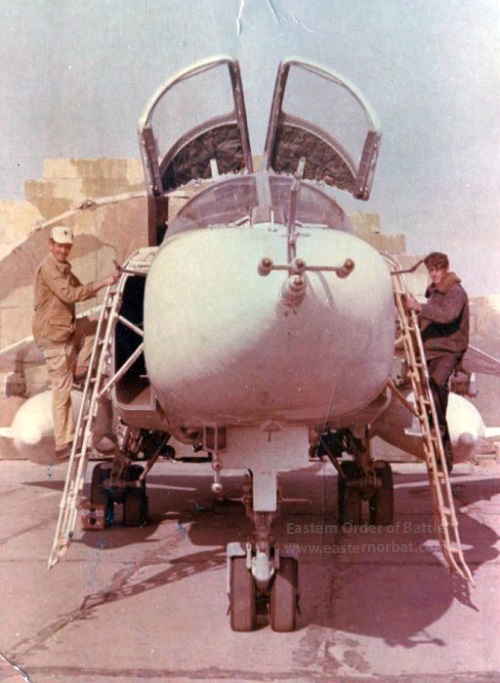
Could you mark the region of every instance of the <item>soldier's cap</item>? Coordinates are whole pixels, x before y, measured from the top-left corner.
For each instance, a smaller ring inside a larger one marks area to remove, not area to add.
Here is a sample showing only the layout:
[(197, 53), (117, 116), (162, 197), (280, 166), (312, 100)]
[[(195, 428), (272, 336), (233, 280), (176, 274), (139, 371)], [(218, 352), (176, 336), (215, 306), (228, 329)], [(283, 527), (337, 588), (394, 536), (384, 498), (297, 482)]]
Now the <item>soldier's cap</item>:
[(50, 235), (52, 240), (60, 244), (73, 244), (74, 240), (74, 236), (72, 228), (65, 226), (60, 225), (52, 227)]

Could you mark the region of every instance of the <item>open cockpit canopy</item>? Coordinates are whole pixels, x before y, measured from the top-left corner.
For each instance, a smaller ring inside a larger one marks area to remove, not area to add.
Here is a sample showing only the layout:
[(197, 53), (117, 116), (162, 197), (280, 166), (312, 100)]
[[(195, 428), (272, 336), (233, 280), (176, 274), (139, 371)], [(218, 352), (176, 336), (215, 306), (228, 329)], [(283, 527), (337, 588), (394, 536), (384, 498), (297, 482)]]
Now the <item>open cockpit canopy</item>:
[[(299, 168), (302, 179), (320, 181), (347, 191), (357, 198), (369, 199), (381, 134), (377, 116), (367, 101), (355, 86), (335, 72), (308, 61), (291, 58), (280, 64), (277, 75), (263, 159), (263, 170), (276, 174), (295, 175)], [(238, 61), (226, 56), (220, 56), (197, 64), (179, 73), (161, 86), (148, 103), (138, 126), (139, 137), (148, 193), (152, 197), (159, 197), (193, 180), (208, 179), (225, 174), (249, 173), (253, 171), (243, 90)]]
[(357, 87), (331, 69), (326, 69), (312, 62), (290, 57), (280, 64), (276, 80), (264, 154), (264, 168), (279, 173), (295, 173), (301, 160), (305, 160), (303, 175), (305, 179), (320, 181), (351, 193), (354, 197), (365, 200), (369, 198), (380, 143), (381, 131), (377, 115)]
[(209, 179), (216, 174), (235, 173), (253, 170), (248, 135), (245, 106), (238, 62), (227, 56), (203, 61), (171, 78), (159, 88), (148, 103), (138, 125), (139, 138), (148, 192), (156, 197), (196, 179)]

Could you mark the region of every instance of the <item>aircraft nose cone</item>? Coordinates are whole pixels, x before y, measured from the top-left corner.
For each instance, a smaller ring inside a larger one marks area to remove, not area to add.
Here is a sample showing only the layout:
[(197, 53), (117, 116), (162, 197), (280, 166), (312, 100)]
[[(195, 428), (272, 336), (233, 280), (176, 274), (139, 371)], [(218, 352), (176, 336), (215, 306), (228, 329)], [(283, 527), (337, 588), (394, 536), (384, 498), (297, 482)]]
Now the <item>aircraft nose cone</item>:
[(389, 272), (377, 251), (349, 233), (318, 228), (300, 236), (297, 249), (303, 262), (308, 265), (356, 266), (348, 278), (331, 271), (289, 272), (287, 267), (274, 271), (271, 264), (286, 264), (287, 228), (271, 230), (226, 227), (175, 234), (164, 243), (151, 267), (146, 284), (144, 313), (145, 354), (148, 374), (164, 411), (203, 420), (258, 421), (266, 418), (324, 420), (327, 414), (345, 412), (372, 402), (382, 390), (392, 364), (394, 335), (393, 295)]

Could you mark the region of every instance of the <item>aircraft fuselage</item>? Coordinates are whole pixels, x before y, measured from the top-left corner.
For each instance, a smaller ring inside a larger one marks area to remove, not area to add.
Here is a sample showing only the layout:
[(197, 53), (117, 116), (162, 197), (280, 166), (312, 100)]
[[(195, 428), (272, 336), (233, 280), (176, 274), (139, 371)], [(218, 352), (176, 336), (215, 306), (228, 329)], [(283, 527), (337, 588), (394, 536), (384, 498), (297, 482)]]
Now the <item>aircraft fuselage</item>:
[[(146, 284), (144, 319), (146, 365), (153, 389), (171, 426), (201, 426), (205, 424), (259, 424), (267, 420), (323, 427), (353, 415), (374, 401), (384, 388), (391, 369), (394, 348), (393, 295), (389, 270), (376, 250), (346, 229), (347, 219), (342, 215), (342, 229), (302, 223), (294, 234), (296, 255), (309, 267), (341, 266), (348, 258), (354, 263), (354, 270), (345, 278), (327, 270), (306, 270), (302, 275), (302, 290), (296, 298), (286, 290), (294, 276), (287, 270), (273, 270), (266, 276), (258, 273), (259, 265), (265, 258), (276, 264), (287, 264), (289, 231), (286, 225), (279, 222), (248, 223), (241, 225), (218, 224), (176, 232), (166, 238), (151, 267)], [(193, 201), (203, 202), (201, 195)]]

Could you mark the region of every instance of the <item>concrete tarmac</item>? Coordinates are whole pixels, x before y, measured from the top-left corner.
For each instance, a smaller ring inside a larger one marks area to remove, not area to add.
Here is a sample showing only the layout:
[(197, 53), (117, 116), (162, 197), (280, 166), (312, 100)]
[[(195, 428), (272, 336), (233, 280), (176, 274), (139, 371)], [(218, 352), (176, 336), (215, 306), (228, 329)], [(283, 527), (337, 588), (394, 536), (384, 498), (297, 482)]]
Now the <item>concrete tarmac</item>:
[(241, 504), (231, 498), (238, 496), (242, 475), (233, 471), (224, 479), (228, 500), (216, 504), (210, 495), (211, 471), (209, 464), (157, 463), (149, 478), (148, 491), (151, 522), (139, 530), (121, 527), (119, 505), (115, 527), (100, 531), (78, 531), (68, 553), (54, 569), (47, 571), (47, 559), (52, 544), (66, 467), (48, 469), (25, 462), (1, 461), (0, 466), (0, 584), (3, 588), (0, 627), (0, 681), (30, 680), (34, 683), (133, 681), (189, 683), (200, 681), (373, 682), (500, 681), (500, 647), (498, 531), (500, 526), (500, 481), (497, 467), (458, 466), (451, 479), (465, 557), (476, 581), (474, 588), (451, 576), (441, 559), (433, 525), (428, 486), (423, 465), (395, 465), (395, 525), (386, 529), (336, 529), (336, 476), (328, 463), (281, 476), (281, 488), (285, 501), (275, 534), (285, 552), (295, 551), (299, 559), (300, 612), (297, 631), (285, 635), (271, 631), (265, 607), (258, 616), (258, 628), (252, 633), (233, 633), (229, 627), (225, 546), (229, 541), (244, 540), (250, 528)]

